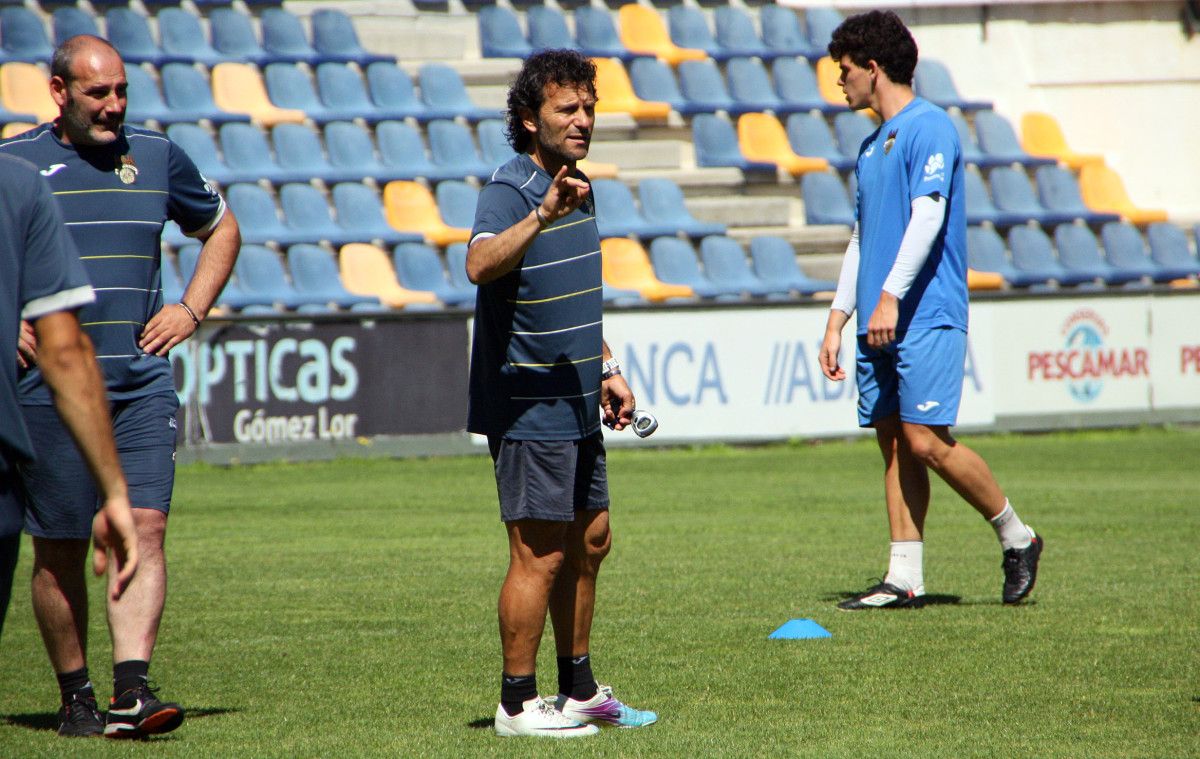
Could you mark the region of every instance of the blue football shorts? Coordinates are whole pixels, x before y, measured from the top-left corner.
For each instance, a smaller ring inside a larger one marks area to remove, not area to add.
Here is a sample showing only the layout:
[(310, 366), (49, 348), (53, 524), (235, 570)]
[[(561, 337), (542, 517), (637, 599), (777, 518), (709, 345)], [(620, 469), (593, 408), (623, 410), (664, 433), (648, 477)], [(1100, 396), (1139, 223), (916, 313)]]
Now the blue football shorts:
[(930, 426), (952, 426), (956, 423), (961, 398), (967, 342), (966, 331), (957, 328), (944, 327), (927, 329), (912, 329), (897, 337), (895, 342), (881, 349), (869, 347), (865, 334), (858, 337), (857, 350), (858, 415), (860, 427), (872, 427), (878, 421), (898, 413), (902, 421)]
[[(21, 494), (25, 507), (25, 530), (33, 536), (52, 539), (88, 539), (91, 535), (92, 521), (101, 501), (91, 475), (68, 430), (59, 417), (54, 406), (27, 405), (22, 410), (35, 450), (35, 461), (19, 465)], [(128, 486), (131, 506), (169, 512), (174, 480), (178, 400), (174, 393), (160, 394), (110, 403), (114, 438)]]
[(509, 522), (524, 519), (555, 521), (574, 521), (577, 511), (604, 510), (609, 507), (605, 449), (601, 433), (581, 440), (552, 441), (504, 439), (498, 436), (488, 436), (489, 448), (493, 459), (502, 521)]

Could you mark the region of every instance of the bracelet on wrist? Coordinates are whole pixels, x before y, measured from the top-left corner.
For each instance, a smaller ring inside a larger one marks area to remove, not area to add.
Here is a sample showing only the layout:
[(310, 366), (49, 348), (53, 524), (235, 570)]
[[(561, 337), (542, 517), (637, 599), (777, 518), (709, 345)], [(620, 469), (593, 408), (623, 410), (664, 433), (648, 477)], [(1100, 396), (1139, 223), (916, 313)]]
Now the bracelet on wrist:
[(602, 365), (601, 379), (606, 380), (621, 374), (620, 366), (615, 358), (611, 358), (608, 360), (603, 362)]
[(195, 327), (200, 326), (200, 320), (192, 308), (180, 299), (178, 305), (184, 309), (193, 322)]
[(540, 206), (536, 206), (535, 209), (535, 214), (540, 227), (543, 230), (549, 226), (550, 222), (543, 213)]

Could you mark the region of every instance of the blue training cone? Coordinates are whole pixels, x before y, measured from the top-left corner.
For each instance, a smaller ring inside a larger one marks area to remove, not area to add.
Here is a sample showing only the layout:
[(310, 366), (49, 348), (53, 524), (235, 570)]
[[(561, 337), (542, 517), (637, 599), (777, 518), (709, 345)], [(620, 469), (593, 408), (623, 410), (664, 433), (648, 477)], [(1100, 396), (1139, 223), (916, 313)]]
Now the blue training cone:
[(833, 637), (831, 633), (815, 621), (808, 619), (792, 619), (785, 623), (769, 635), (769, 639), (797, 639), (826, 638)]

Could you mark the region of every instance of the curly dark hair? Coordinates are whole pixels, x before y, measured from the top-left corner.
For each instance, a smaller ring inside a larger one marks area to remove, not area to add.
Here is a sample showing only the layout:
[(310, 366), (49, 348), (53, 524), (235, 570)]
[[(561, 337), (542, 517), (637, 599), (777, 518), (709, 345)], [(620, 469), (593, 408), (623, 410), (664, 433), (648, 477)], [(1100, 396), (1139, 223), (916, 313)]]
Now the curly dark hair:
[(865, 68), (871, 60), (876, 61), (893, 83), (911, 86), (918, 57), (918, 48), (909, 30), (893, 11), (872, 11), (849, 17), (834, 30), (828, 49), (831, 57), (837, 62), (847, 54), (857, 66)]
[(522, 68), (516, 77), (508, 93), (507, 104), (507, 137), (514, 150), (520, 153), (527, 152), (531, 142), (531, 136), (522, 123), (521, 110), (527, 108), (534, 114), (538, 114), (544, 101), (546, 85), (552, 83), (562, 86), (585, 87), (595, 97), (596, 66), (586, 57), (576, 51), (565, 49), (548, 49), (540, 51), (526, 59)]

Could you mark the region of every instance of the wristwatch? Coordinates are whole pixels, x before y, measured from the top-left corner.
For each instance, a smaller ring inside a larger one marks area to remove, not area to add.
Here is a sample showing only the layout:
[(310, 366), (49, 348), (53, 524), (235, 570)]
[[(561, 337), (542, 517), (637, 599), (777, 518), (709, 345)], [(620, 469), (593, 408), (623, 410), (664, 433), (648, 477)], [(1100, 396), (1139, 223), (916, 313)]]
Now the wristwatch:
[(610, 358), (610, 359), (602, 363), (602, 368), (601, 379), (606, 380), (621, 373), (620, 365), (615, 358)]

